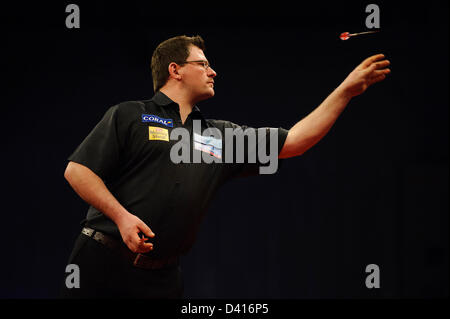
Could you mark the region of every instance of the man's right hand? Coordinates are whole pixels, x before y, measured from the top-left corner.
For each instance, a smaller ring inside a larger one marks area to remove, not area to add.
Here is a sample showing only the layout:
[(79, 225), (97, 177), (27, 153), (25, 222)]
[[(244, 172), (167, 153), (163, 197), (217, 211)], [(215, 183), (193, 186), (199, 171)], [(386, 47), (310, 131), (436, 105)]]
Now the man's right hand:
[[(136, 216), (129, 213), (127, 213), (118, 220), (117, 221), (117, 225), (119, 229), (121, 235), (124, 242), (130, 250), (136, 253), (145, 253), (151, 251), (153, 248), (153, 244), (144, 242), (149, 239), (144, 236), (152, 237), (156, 236), (147, 225), (140, 219)], [(141, 232), (145, 235), (141, 238), (138, 236)]]
[[(154, 237), (155, 235), (147, 225), (141, 220), (127, 211), (117, 200), (108, 189), (101, 178), (90, 169), (82, 164), (70, 161), (65, 171), (64, 175), (68, 182), (81, 198), (111, 219), (118, 227), (123, 240), (130, 250), (136, 253), (146, 253), (153, 249), (153, 244), (144, 242), (149, 239), (144, 237)], [(141, 239), (138, 235), (141, 231), (145, 236)]]

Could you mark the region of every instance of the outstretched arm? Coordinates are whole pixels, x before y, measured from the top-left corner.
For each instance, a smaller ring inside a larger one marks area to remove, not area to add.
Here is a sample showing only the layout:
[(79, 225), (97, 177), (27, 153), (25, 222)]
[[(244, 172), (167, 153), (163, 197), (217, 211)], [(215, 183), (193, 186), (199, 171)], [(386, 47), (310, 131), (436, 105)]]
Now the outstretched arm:
[(297, 123), (290, 129), (284, 145), (279, 155), (279, 158), (287, 158), (301, 155), (314, 145), (326, 135), (341, 113), (353, 97), (363, 93), (372, 84), (382, 81), (390, 71), (387, 67), (391, 63), (384, 59), (384, 54), (379, 54), (370, 57), (365, 60), (349, 74), (345, 80), (312, 112), (307, 116)]

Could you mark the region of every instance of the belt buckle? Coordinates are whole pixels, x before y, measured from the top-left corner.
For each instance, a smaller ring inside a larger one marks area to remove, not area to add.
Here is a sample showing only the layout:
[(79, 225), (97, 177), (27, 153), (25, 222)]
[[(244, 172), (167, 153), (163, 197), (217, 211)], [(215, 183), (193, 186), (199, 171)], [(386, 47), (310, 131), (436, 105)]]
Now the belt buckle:
[(82, 229), (82, 233), (87, 236), (92, 237), (92, 236), (94, 232), (94, 230), (90, 228), (85, 227)]

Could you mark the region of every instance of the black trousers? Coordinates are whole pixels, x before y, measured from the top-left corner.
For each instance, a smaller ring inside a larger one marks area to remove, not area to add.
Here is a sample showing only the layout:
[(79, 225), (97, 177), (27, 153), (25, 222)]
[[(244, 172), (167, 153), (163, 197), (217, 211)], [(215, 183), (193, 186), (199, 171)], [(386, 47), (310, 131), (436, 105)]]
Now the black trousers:
[(184, 286), (180, 267), (178, 263), (162, 269), (155, 270), (138, 268), (134, 266), (117, 252), (112, 250), (84, 234), (80, 234), (76, 241), (72, 252), (67, 263), (77, 265), (79, 270), (79, 288), (68, 288), (66, 284), (66, 278), (74, 273), (66, 273), (61, 284), (61, 298), (139, 298), (178, 299), (183, 297), (183, 290)]

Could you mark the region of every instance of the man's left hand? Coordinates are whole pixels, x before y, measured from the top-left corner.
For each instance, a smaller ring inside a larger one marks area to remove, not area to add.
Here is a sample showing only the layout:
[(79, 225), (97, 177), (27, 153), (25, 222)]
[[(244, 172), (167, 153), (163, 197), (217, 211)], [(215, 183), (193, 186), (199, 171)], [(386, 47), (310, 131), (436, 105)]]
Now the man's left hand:
[(391, 72), (387, 67), (391, 64), (388, 60), (384, 59), (386, 57), (382, 54), (378, 54), (370, 57), (365, 60), (350, 73), (345, 80), (341, 83), (340, 87), (345, 93), (350, 98), (361, 94), (371, 85), (375, 83), (379, 82), (385, 79), (387, 74)]

